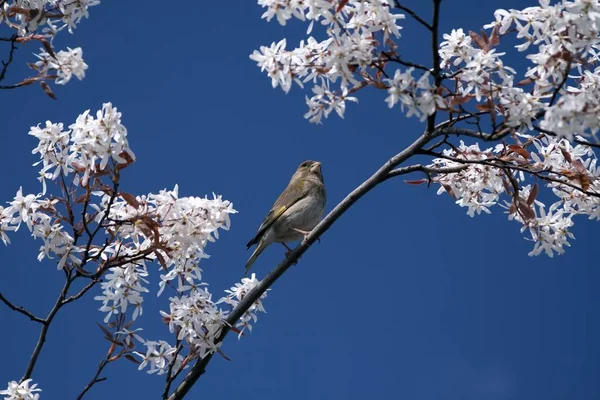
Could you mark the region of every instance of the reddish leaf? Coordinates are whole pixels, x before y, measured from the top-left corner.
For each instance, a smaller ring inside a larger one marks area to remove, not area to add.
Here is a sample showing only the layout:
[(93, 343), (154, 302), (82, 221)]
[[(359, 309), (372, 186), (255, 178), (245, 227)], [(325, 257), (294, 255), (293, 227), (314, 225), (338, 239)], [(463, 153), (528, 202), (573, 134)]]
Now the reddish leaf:
[(518, 86), (524, 86), (534, 82), (535, 81), (531, 78), (527, 78), (520, 81), (515, 85)]
[(526, 159), (529, 159), (530, 155), (528, 151), (523, 148), (522, 146), (512, 144), (514, 145), (508, 145), (507, 147), (514, 152), (520, 155)]
[(533, 210), (528, 204), (524, 202), (519, 198), (518, 201), (518, 208), (525, 220), (530, 220), (535, 218), (535, 214)]
[(45, 81), (41, 81), (40, 84), (41, 87), (45, 93), (47, 95), (51, 98), (55, 100), (57, 100), (57, 99), (50, 87)]
[(417, 180), (404, 180), (404, 183), (414, 185), (420, 185), (428, 182), (428, 180), (426, 179), (421, 179)]
[(242, 331), (239, 329), (233, 326), (230, 327), (231, 330), (239, 335), (244, 336), (246, 336), (246, 334)]
[(14, 86), (20, 87), (27, 86), (37, 81), (37, 79), (33, 78), (26, 78), (21, 82)]
[(449, 185), (442, 183), (442, 185), (448, 194), (456, 200), (457, 198), (451, 187)]
[(87, 193), (85, 193), (77, 197), (73, 202), (77, 204), (85, 202), (88, 196), (87, 197)]
[(346, 4), (348, 3), (348, 0), (341, 0), (336, 9), (336, 13), (341, 11)]
[(475, 44), (481, 49), (485, 49), (487, 44), (483, 38), (478, 34), (476, 32), (470, 31), (469, 30), (469, 35)]
[(128, 193), (124, 192), (120, 192), (119, 195), (131, 206), (137, 209), (138, 207), (139, 209), (140, 205), (136, 198), (132, 195)]
[(156, 250), (154, 253), (159, 261), (159, 262), (164, 270), (168, 272), (168, 268), (166, 262), (164, 258), (160, 252)]
[(499, 25), (495, 25), (492, 32), (489, 43), (492, 47), (495, 46), (496, 46), (500, 43), (499, 36)]
[(537, 183), (532, 187), (531, 191), (527, 200), (527, 204), (529, 205), (533, 204), (534, 201), (538, 194), (538, 187)]
[(49, 55), (51, 55), (55, 60), (56, 58), (56, 56), (53, 49), (51, 45), (46, 39), (42, 38), (39, 39), (43, 46), (45, 48)]
[(217, 353), (222, 356), (222, 357), (228, 361), (232, 361), (231, 360), (228, 356), (224, 354), (222, 350), (219, 348), (217, 348)]
[(481, 29), (481, 36), (486, 44), (486, 47), (490, 47), (488, 46), (489, 42), (489, 38), (486, 33), (485, 30)]
[(132, 355), (128, 354), (124, 356), (126, 359), (136, 364), (140, 364), (140, 361), (134, 358)]
[(97, 323), (98, 327), (101, 329), (108, 339), (112, 340), (113, 336), (111, 332), (106, 329), (106, 328), (101, 325)]
[(114, 339), (106, 338), (106, 339), (114, 345), (119, 345), (117, 346), (125, 347), (125, 344), (122, 342)]
[(570, 162), (580, 174), (587, 175), (587, 171), (585, 167), (581, 161), (579, 160), (574, 160)]
[(565, 159), (570, 163), (572, 163), (572, 159), (570, 153), (565, 150), (566, 149), (560, 148), (562, 154)]
[(389, 86), (382, 82), (375, 81), (371, 81), (370, 84), (372, 86), (379, 89), (388, 89), (389, 87)]
[(579, 177), (578, 175), (578, 179), (584, 191), (588, 191), (591, 182), (588, 176), (583, 174), (582, 173)]
[(463, 104), (471, 100), (471, 96), (453, 96), (450, 101), (450, 104), (453, 105), (458, 105)]

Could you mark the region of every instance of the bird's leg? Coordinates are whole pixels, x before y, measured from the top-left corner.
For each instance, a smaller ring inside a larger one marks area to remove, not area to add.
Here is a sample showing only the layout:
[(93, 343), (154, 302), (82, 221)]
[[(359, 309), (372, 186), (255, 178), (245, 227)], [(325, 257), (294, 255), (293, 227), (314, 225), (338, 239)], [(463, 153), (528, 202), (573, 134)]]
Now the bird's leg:
[[(293, 228), (291, 229), (303, 235), (304, 236), (304, 240), (306, 240), (306, 238), (311, 231), (307, 231), (298, 229), (297, 228)], [(317, 238), (317, 240), (320, 244), (320, 238)]]
[(280, 242), (287, 250), (285, 254), (287, 258), (290, 252), (291, 254), (292, 249), (285, 244), (284, 242)]
[[(291, 250), (284, 242), (279, 242), (288, 250), (285, 253), (286, 258), (288, 258), (290, 253), (292, 252), (292, 248)], [(295, 261), (293, 265), (296, 265), (297, 264), (297, 260), (296, 263)]]

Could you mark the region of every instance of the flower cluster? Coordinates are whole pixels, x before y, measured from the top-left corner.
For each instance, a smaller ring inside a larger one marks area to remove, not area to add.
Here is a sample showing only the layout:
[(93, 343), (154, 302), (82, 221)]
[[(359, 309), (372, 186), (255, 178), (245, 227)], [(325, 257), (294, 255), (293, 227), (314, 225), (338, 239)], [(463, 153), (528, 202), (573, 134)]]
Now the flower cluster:
[[(236, 285), (225, 291), (228, 295), (220, 299), (218, 303), (225, 303), (235, 308), (244, 297), (248, 293), (260, 284), (260, 281), (256, 279), (254, 272), (250, 278), (243, 278), (240, 283), (236, 283)], [(239, 333), (238, 337), (241, 337), (245, 329), (252, 330), (251, 321), (256, 322), (257, 320), (256, 312), (266, 312), (262, 303), (262, 301), (267, 295), (266, 291), (244, 314), (236, 323), (236, 327), (239, 328)]]
[(407, 112), (407, 118), (415, 114), (422, 121), (435, 112), (437, 108), (444, 108), (445, 104), (442, 98), (436, 93), (436, 89), (431, 81), (429, 73), (424, 73), (417, 81), (412, 75), (414, 68), (410, 68), (403, 72), (396, 70), (392, 79), (385, 79), (389, 85), (388, 94), (386, 101), (390, 109), (399, 102), (402, 110)]
[[(505, 191), (504, 181), (505, 177), (503, 172), (498, 168), (492, 166), (479, 164), (475, 162), (493, 158), (492, 148), (482, 152), (478, 144), (466, 146), (462, 140), (457, 148), (444, 150), (443, 155), (456, 159), (457, 161), (441, 158), (433, 160), (432, 168), (451, 168), (467, 164), (467, 168), (459, 172), (440, 176), (435, 181), (440, 184), (438, 194), (446, 192), (456, 199), (456, 204), (462, 207), (467, 207), (467, 215), (472, 217), (483, 212), (490, 214), (489, 208), (498, 202), (501, 194)], [(465, 159), (465, 163), (460, 162)]]
[(36, 55), (40, 61), (36, 62), (33, 67), (42, 75), (46, 76), (56, 72), (55, 83), (63, 85), (69, 82), (73, 75), (74, 76), (81, 81), (84, 77), (88, 66), (84, 61), (82, 57), (82, 49), (79, 47), (74, 49), (67, 48), (67, 51), (62, 50), (52, 55), (41, 49), (40, 54)]
[(20, 383), (13, 381), (9, 382), (6, 390), (0, 390), (0, 396), (4, 396), (4, 400), (38, 400), (40, 397), (39, 393), (34, 393), (42, 390), (37, 388), (37, 384), (30, 385), (32, 379), (27, 379)]
[[(446, 192), (456, 199), (457, 204), (468, 209), (468, 215), (473, 216), (482, 212), (489, 213), (492, 206), (499, 204), (502, 195), (510, 196), (510, 201), (504, 200), (501, 205), (507, 210), (509, 219), (523, 223), (523, 230), (528, 230), (535, 245), (529, 255), (537, 255), (544, 251), (548, 256), (563, 253), (564, 247), (569, 245), (568, 239), (573, 237), (570, 229), (573, 225), (572, 218), (577, 215), (584, 215), (591, 219), (600, 220), (600, 170), (595, 153), (589, 146), (583, 145), (572, 146), (568, 140), (543, 135), (539, 137), (526, 136), (533, 147), (529, 152), (520, 144), (507, 146), (503, 144), (482, 151), (477, 144), (467, 146), (462, 142), (456, 149), (444, 150), (444, 157), (433, 160), (432, 168), (449, 168), (463, 166), (463, 170), (453, 173), (440, 175), (434, 179), (440, 186), (438, 194)], [(538, 183), (526, 183), (531, 177), (519, 169), (526, 164), (537, 182), (542, 182), (557, 198), (549, 207), (538, 199)], [(513, 172), (516, 166), (518, 173)]]
[[(0, 27), (3, 25), (17, 32), (12, 40), (18, 43), (23, 43), (34, 40), (43, 43), (43, 48), (37, 56), (39, 62), (27, 64), (37, 72), (37, 76), (27, 78), (21, 82), (7, 86), (12, 87), (24, 86), (38, 81), (49, 96), (54, 98), (52, 91), (44, 81), (52, 79), (58, 84), (66, 84), (74, 76), (81, 80), (85, 76), (86, 64), (83, 60), (81, 48), (54, 51), (53, 40), (59, 32), (66, 29), (71, 33), (82, 20), (89, 17), (89, 8), (100, 4), (100, 0), (80, 0), (74, 1), (52, 0), (8, 0), (0, 3)], [(3, 35), (7, 38), (13, 35)]]
[[(241, 283), (237, 283), (230, 290), (226, 290), (227, 295), (216, 302), (212, 301), (211, 294), (204, 288), (194, 288), (187, 294), (171, 297), (169, 313), (161, 311), (163, 319), (168, 325), (171, 333), (176, 333), (177, 340), (189, 347), (189, 358), (203, 358), (218, 351), (222, 343), (217, 341), (227, 323), (229, 311), (220, 309), (218, 304), (226, 304), (233, 308), (252, 290), (261, 283), (254, 274), (249, 278), (243, 278)], [(147, 341), (142, 343), (147, 347), (147, 354), (136, 353), (143, 361), (139, 368), (143, 369), (146, 365), (150, 366), (148, 373), (164, 374), (175, 359), (176, 348), (163, 341), (157, 342)], [(268, 295), (264, 293), (244, 314), (235, 324), (240, 339), (245, 329), (252, 330), (251, 322), (257, 322), (257, 312), (266, 312), (261, 301)], [(182, 365), (182, 359), (178, 358), (172, 370), (176, 371)]]
[[(598, 2), (586, 0), (563, 1), (551, 6), (549, 0), (540, 0), (540, 6), (526, 8), (522, 10), (508, 10), (500, 9), (495, 12), (495, 21), (483, 27), (492, 30), (490, 35), (470, 32), (469, 36), (461, 29), (454, 30), (449, 34), (445, 34), (439, 50), (442, 68), (447, 70), (446, 75), (457, 79), (457, 88), (453, 96), (459, 96), (459, 102), (473, 98), (489, 111), (502, 117), (507, 126), (532, 129), (534, 120), (541, 119), (540, 127), (561, 137), (571, 139), (576, 135), (596, 138), (600, 117), (598, 83), (599, 69), (594, 67), (597, 60), (600, 43), (600, 7)], [(500, 44), (500, 38), (516, 31), (516, 39), (521, 43), (515, 46), (518, 51), (529, 53), (525, 56), (531, 63), (521, 81), (517, 82), (515, 70), (505, 65), (502, 60), (503, 52), (498, 52), (493, 48)], [(523, 88), (532, 83), (532, 88)]]
[(32, 153), (39, 153), (43, 166), (40, 172), (40, 179), (44, 186), (43, 194), (45, 191), (45, 179), (55, 180), (61, 174), (66, 177), (73, 171), (77, 172), (75, 183), (86, 186), (91, 175), (104, 172), (109, 162), (115, 166), (119, 164), (126, 164), (134, 160), (135, 156), (129, 147), (127, 139), (127, 131), (121, 123), (121, 114), (109, 103), (104, 103), (101, 111), (97, 111), (96, 118), (90, 115), (90, 110), (86, 111), (78, 117), (75, 123), (69, 126), (70, 131), (63, 131), (63, 123), (55, 124), (47, 120), (45, 127), (32, 127), (29, 133), (40, 141)]
[[(293, 17), (305, 21), (310, 21), (308, 32), (312, 30), (314, 23), (319, 23), (324, 26), (329, 37), (322, 41), (318, 41), (312, 36), (292, 50), (286, 50), (286, 39), (282, 40), (269, 46), (263, 46), (249, 57), (271, 78), (273, 88), (279, 86), (287, 93), (295, 81), (301, 88), (305, 82), (313, 82), (314, 96), (306, 99), (309, 109), (305, 116), (312, 122), (319, 123), (323, 117), (327, 117), (334, 109), (340, 117), (345, 113), (345, 100), (356, 101), (355, 97), (348, 97), (349, 89), (364, 82), (363, 74), (378, 59), (377, 50), (381, 43), (386, 43), (390, 37), (400, 37), (400, 28), (395, 21), (405, 17), (401, 14), (391, 14), (388, 0), (373, 0), (369, 1), (349, 0), (339, 9), (337, 2), (320, 0), (307, 2), (298, 0), (258, 0), (259, 5), (267, 9), (263, 15), (268, 21), (275, 17), (282, 26)], [(338, 89), (331, 89), (331, 85), (339, 81)]]
[(107, 323), (113, 315), (126, 312), (129, 305), (134, 307), (132, 318), (134, 321), (142, 312), (143, 293), (149, 291), (142, 285), (149, 282), (145, 278), (148, 274), (145, 265), (131, 264), (110, 268), (108, 273), (105, 276), (105, 280), (101, 285), (104, 295), (95, 297), (96, 300), (102, 301), (103, 305), (100, 309), (101, 312), (108, 312), (103, 322)]
[[(179, 197), (179, 188), (138, 196), (117, 190), (121, 171), (134, 161), (135, 157), (128, 144), (126, 128), (121, 124), (121, 114), (108, 102), (95, 115), (86, 110), (66, 131), (63, 124), (48, 121), (42, 126), (32, 127), (29, 133), (39, 140), (33, 152), (41, 158), (34, 165), (40, 166), (39, 180), (43, 186), (40, 194), (24, 194), (21, 188), (7, 207), (0, 207), (0, 238), (6, 244), (10, 243), (8, 233), (25, 225), (34, 237), (43, 240), (38, 259), (57, 257), (58, 269), (66, 269), (69, 278), (75, 273), (101, 283), (102, 294), (94, 298), (102, 303), (100, 311), (105, 313), (106, 336), (114, 341), (124, 335), (128, 348), (133, 348), (132, 339), (138, 339), (146, 348), (146, 354), (134, 353), (142, 357), (141, 370), (149, 365), (149, 372), (165, 373), (167, 368), (184, 367), (182, 355), (165, 341), (145, 341), (129, 328), (142, 312), (143, 294), (149, 291), (147, 262), (157, 262), (164, 273), (160, 275), (159, 295), (169, 286), (177, 293), (170, 298), (169, 313), (161, 313), (170, 330), (189, 351), (188, 358), (204, 357), (220, 350), (216, 341), (225, 326), (230, 309), (221, 310), (217, 304), (223, 303), (233, 307), (247, 293), (260, 283), (254, 276), (244, 279), (217, 302), (213, 302), (204, 282), (199, 262), (208, 256), (204, 250), (207, 244), (218, 239), (220, 229), (229, 230), (230, 215), (236, 213), (231, 203), (214, 194), (210, 197)], [(256, 313), (265, 309), (260, 299), (235, 325), (250, 330), (250, 319), (256, 320)], [(45, 193), (53, 191), (48, 182), (56, 183), (62, 194), (61, 198)], [(11, 391), (28, 389), (22, 384)], [(116, 327), (119, 331), (113, 335), (108, 329)], [(124, 325), (125, 318), (130, 316), (132, 321)], [(77, 241), (81, 236), (87, 236), (87, 240)], [(75, 215), (81, 215), (83, 220), (77, 221)], [(97, 267), (90, 271), (91, 264)]]

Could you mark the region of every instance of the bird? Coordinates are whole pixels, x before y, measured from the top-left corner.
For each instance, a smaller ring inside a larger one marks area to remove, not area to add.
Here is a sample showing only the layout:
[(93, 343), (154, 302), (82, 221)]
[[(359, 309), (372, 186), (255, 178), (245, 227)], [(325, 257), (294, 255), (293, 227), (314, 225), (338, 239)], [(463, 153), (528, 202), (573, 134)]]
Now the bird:
[(325, 210), (326, 192), (321, 167), (321, 162), (308, 160), (300, 164), (291, 178), (286, 188), (277, 199), (259, 227), (255, 237), (246, 244), (248, 249), (256, 243), (257, 246), (246, 263), (244, 277), (246, 276), (259, 255), (272, 243), (279, 242), (287, 249), (286, 256), (291, 250), (285, 242), (296, 241), (305, 238), (321, 219)]

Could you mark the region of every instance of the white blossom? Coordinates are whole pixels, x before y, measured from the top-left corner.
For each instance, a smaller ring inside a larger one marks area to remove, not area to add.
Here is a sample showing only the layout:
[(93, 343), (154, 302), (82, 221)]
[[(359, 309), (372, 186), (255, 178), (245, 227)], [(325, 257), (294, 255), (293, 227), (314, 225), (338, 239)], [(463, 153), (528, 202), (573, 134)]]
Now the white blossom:
[(0, 390), (0, 396), (4, 396), (4, 400), (38, 400), (40, 397), (39, 393), (34, 393), (42, 390), (37, 388), (37, 384), (30, 385), (33, 379), (27, 379), (20, 383), (13, 381), (8, 382), (7, 390)]

